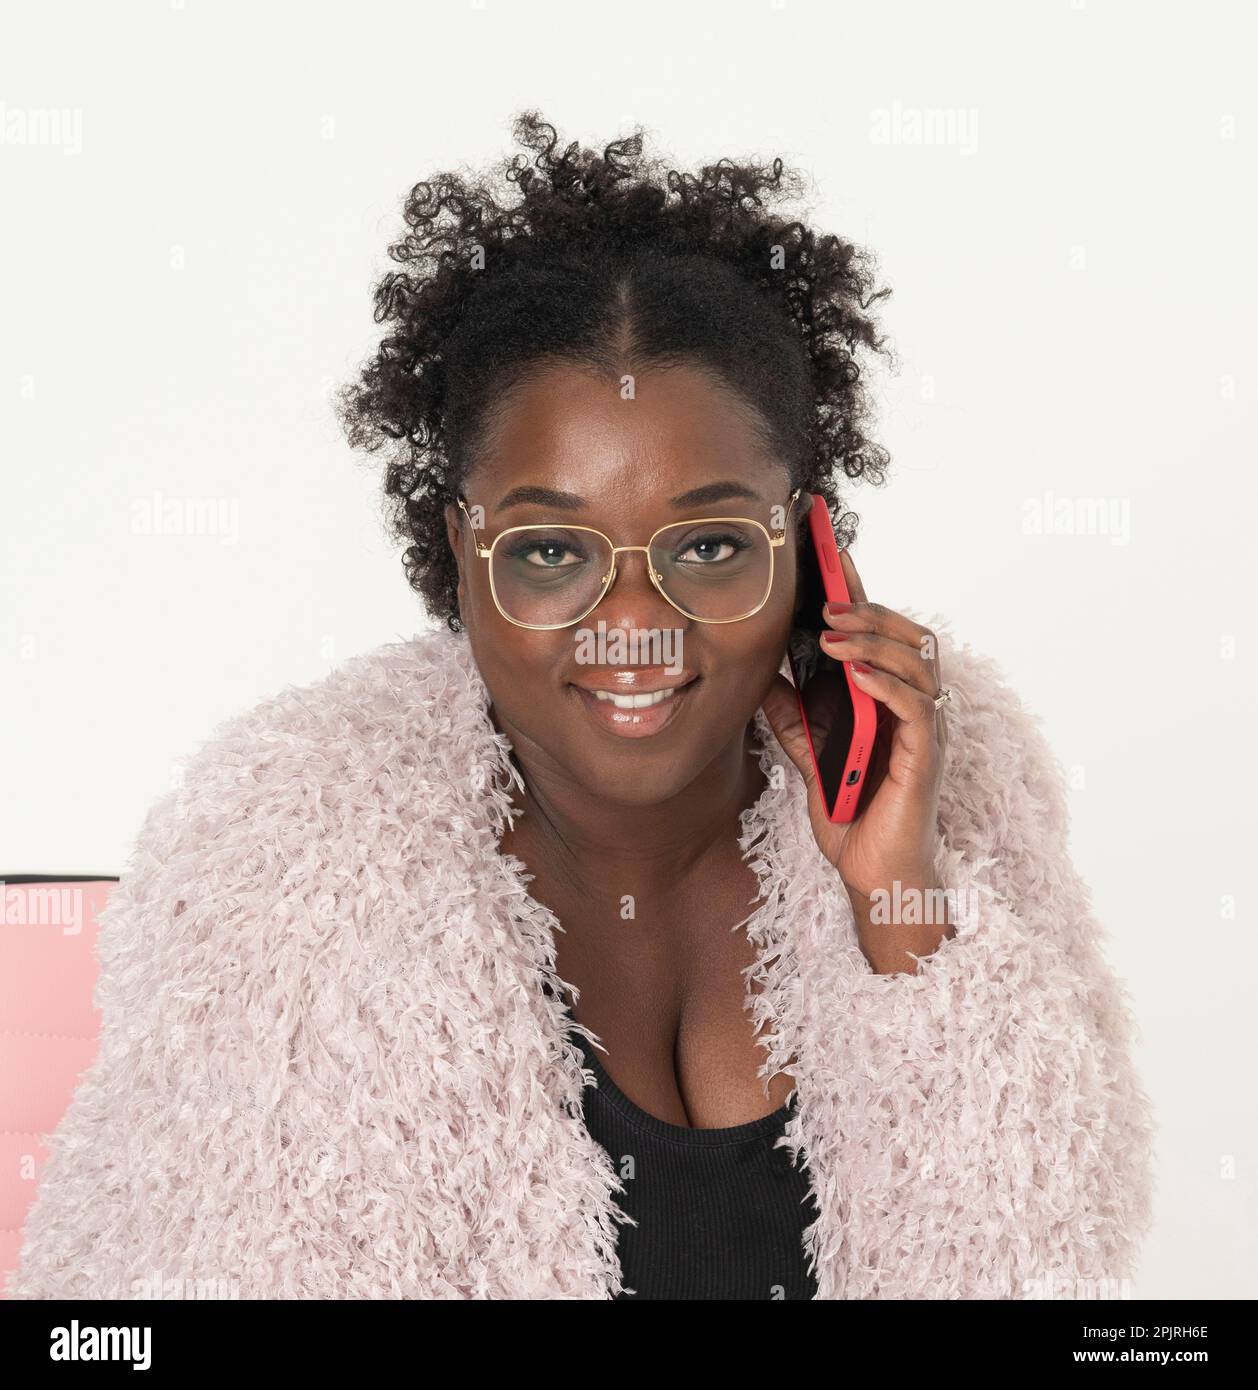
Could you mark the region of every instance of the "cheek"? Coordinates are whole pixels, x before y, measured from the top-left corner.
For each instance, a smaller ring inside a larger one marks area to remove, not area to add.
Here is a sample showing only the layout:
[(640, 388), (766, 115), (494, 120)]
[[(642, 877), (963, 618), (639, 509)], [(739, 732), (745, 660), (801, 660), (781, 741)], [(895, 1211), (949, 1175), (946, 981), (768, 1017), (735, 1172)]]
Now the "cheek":
[(474, 659), (496, 709), (519, 728), (542, 729), (554, 718), (559, 695), (557, 671), (562, 656), (547, 639), (555, 635), (518, 629), (507, 623), (494, 611), (490, 618), (469, 628), (469, 638)]
[[(791, 624), (791, 605), (768, 606), (752, 621), (745, 624), (731, 624), (719, 649), (713, 648), (711, 702), (707, 709), (717, 728), (736, 728), (754, 714), (773, 684), (784, 658)], [(744, 626), (746, 631), (735, 636), (733, 629)]]
[[(490, 593), (486, 575), (477, 574), (469, 576), (466, 569), (461, 578), (459, 588), (460, 608), (469, 631), (491, 632), (500, 619)], [(484, 561), (478, 561), (482, 566)]]
[(795, 609), (794, 582), (783, 585), (763, 611), (755, 625), (748, 660), (770, 672), (776, 671), (784, 654), (794, 621)]
[(773, 604), (762, 613), (752, 641), (743, 655), (738, 679), (741, 683), (739, 698), (745, 694), (747, 698), (740, 703), (757, 707), (772, 687), (782, 668), (793, 624), (794, 605), (792, 593), (785, 601)]

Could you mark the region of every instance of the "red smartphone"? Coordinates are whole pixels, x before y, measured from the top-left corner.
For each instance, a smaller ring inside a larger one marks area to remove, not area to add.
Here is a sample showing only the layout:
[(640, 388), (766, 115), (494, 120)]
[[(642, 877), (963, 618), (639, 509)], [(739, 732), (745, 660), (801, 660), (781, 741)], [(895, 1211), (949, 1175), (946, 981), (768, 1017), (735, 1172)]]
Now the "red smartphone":
[(788, 653), (809, 749), (830, 822), (847, 824), (855, 818), (869, 768), (877, 732), (877, 701), (852, 680), (847, 662), (830, 657), (819, 645), (820, 633), (828, 628), (821, 611), (825, 601), (848, 602), (850, 599), (827, 504), (822, 496), (814, 494), (808, 518), (810, 543), (804, 546), (799, 602)]

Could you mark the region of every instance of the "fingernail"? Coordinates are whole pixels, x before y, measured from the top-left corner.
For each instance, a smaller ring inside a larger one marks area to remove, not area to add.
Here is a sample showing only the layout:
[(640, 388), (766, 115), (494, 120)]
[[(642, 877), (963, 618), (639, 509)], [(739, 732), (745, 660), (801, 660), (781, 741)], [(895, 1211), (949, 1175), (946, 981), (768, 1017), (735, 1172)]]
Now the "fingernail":
[(873, 668), (865, 663), (854, 660), (849, 663), (852, 669), (862, 674), (873, 674)]
[(837, 616), (852, 610), (853, 604), (849, 602), (828, 602), (825, 606), (825, 611), (828, 616)]
[(848, 634), (837, 632), (826, 631), (821, 634), (821, 642), (838, 643), (848, 640)]

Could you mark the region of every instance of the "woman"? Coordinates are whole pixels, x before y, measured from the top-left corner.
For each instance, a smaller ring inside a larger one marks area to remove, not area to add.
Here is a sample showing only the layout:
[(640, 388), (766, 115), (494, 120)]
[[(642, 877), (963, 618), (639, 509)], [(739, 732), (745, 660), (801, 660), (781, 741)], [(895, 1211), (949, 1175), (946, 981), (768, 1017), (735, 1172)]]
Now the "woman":
[(643, 159), (639, 137), (582, 152), (530, 113), (517, 122), (516, 199), (451, 174), (415, 187), (376, 304), (390, 331), (340, 405), (352, 443), (392, 449), (386, 483), (411, 582), (445, 629), (356, 658), (305, 691), (288, 690), (220, 729), (151, 817), (102, 925), (102, 1048), (54, 1136), (12, 1292), (128, 1298), (162, 1280), (230, 1279), (243, 1297), (1099, 1297), (1130, 1276), (1149, 1217), (1152, 1114), (1130, 1061), (1132, 1019), (1068, 855), (1065, 790), (1040, 730), (987, 661), (909, 616), (870, 603), (845, 549), (850, 608), (825, 614), (824, 650), (849, 660), (880, 711), (879, 753), (853, 824), (826, 820), (783, 659), (804, 626), (798, 580), (809, 507), (839, 508), (835, 476), (881, 478), (886, 456), (867, 438), (859, 356), (879, 349), (869, 268), (853, 247), (770, 210), (790, 188), (780, 168), (722, 162), (690, 177)]

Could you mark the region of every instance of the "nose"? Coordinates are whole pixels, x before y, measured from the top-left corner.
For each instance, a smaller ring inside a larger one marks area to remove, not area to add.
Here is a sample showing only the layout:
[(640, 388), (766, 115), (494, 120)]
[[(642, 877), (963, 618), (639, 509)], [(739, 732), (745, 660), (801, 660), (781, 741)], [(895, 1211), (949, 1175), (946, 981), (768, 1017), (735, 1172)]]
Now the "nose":
[(612, 558), (612, 580), (608, 591), (589, 617), (602, 617), (609, 627), (640, 628), (678, 627), (688, 624), (688, 620), (664, 598), (651, 579), (651, 561), (646, 546), (618, 547)]

